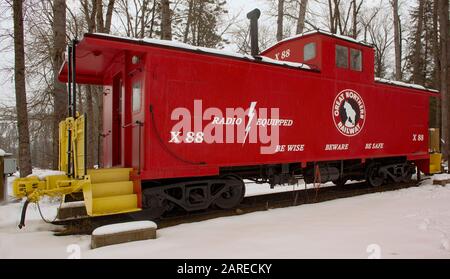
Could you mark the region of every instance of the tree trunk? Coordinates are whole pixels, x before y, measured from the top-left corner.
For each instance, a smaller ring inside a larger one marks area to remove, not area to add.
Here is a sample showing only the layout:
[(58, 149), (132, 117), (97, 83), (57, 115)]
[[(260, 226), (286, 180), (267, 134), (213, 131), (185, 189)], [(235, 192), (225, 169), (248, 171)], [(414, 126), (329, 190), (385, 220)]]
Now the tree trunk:
[(89, 7), (88, 0), (80, 0), (85, 18), (87, 24), (88, 30), (89, 34), (90, 33), (94, 32), (96, 28), (96, 23), (95, 25), (97, 12), (97, 0), (92, 0), (92, 11), (89, 11)]
[(433, 86), (436, 90), (440, 88), (440, 55), (439, 34), (439, 26), (438, 21), (439, 15), (438, 17), (439, 11), (439, 0), (433, 0), (433, 32), (432, 30), (433, 36), (432, 35), (433, 44), (432, 42), (433, 48), (433, 55), (434, 67), (433, 76), (434, 74), (433, 81), (434, 81)]
[(32, 173), (31, 157), (30, 150), (30, 140), (28, 122), (26, 89), (25, 76), (25, 65), (24, 42), (23, 10), (23, 0), (13, 0), (13, 7), (14, 29), (14, 44), (15, 66), (14, 71), (17, 118), (18, 133), (19, 141), (19, 160), (20, 176), (25, 177)]
[(153, 31), (155, 23), (156, 6), (157, 6), (156, 0), (153, 1), (152, 14), (150, 26), (149, 35), (150, 38), (153, 38)]
[(393, 10), (394, 28), (395, 60), (395, 79), (399, 81), (402, 80), (401, 60), (402, 54), (402, 40), (400, 30), (400, 21), (398, 7), (398, 0), (393, 0), (392, 2)]
[(53, 98), (54, 102), (53, 121), (53, 134), (52, 138), (53, 142), (53, 158), (52, 163), (53, 169), (58, 169), (59, 141), (59, 122), (65, 119), (67, 115), (67, 97), (66, 86), (58, 80), (58, 76), (59, 70), (64, 61), (63, 60), (63, 54), (65, 50), (66, 42), (66, 4), (65, 0), (54, 0), (53, 3), (53, 47), (52, 55), (53, 73)]
[(281, 41), (283, 38), (283, 25), (284, 7), (284, 0), (278, 0), (278, 6), (277, 25), (277, 31), (276, 35), (277, 41)]
[(101, 0), (97, 0), (96, 2), (97, 6), (96, 11), (96, 18), (97, 32), (102, 33), (104, 33), (104, 29), (103, 12), (103, 1)]
[(442, 152), (444, 155), (444, 159), (448, 161), (449, 149), (449, 145), (448, 138), (450, 125), (447, 125), (450, 123), (449, 119), (450, 115), (448, 111), (449, 107), (450, 97), (448, 90), (449, 73), (448, 68), (448, 55), (449, 47), (448, 49), (449, 33), (449, 14), (448, 10), (449, 6), (448, 0), (440, 0), (440, 13), (439, 17), (440, 23), (440, 33), (441, 57), (440, 61), (441, 71), (441, 78), (440, 76), (441, 84), (441, 105), (442, 107), (441, 112), (442, 134), (442, 138), (444, 142), (442, 145)]
[(104, 28), (104, 32), (108, 34), (110, 33), (111, 26), (112, 20), (113, 11), (114, 11), (115, 0), (110, 0), (108, 3), (106, 15)]
[(300, 5), (298, 18), (297, 23), (296, 34), (300, 34), (303, 33), (305, 24), (305, 20), (307, 8), (308, 0), (301, 0)]
[(330, 32), (334, 34), (335, 32), (336, 34), (335, 22), (333, 10), (332, 0), (328, 0), (329, 16)]
[(334, 0), (335, 4), (334, 5), (335, 10), (334, 11), (335, 27), (336, 32), (334, 33), (337, 33), (337, 27), (339, 27), (339, 31), (342, 36), (343, 32), (341, 21), (340, 6), (339, 8), (340, 2), (340, 0)]
[(139, 35), (140, 38), (144, 38), (145, 34), (145, 26), (146, 28), (145, 20), (146, 22), (147, 5), (148, 5), (147, 0), (143, 0), (142, 6), (141, 17), (141, 29)]
[(413, 82), (417, 84), (423, 85), (424, 82), (422, 72), (422, 64), (423, 58), (421, 53), (421, 49), (423, 25), (424, 7), (424, 2), (426, 1), (419, 1), (418, 15), (417, 22), (417, 27), (415, 37), (415, 44), (413, 62)]
[(184, 32), (184, 36), (183, 41), (185, 43), (187, 43), (188, 39), (188, 36), (190, 28), (192, 22), (193, 12), (193, 8), (194, 0), (189, 0), (189, 4), (187, 20), (186, 25)]
[(166, 40), (172, 40), (171, 16), (170, 4), (170, 0), (162, 0), (161, 5), (161, 39)]
[[(438, 19), (439, 7), (439, 0), (434, 0), (433, 3), (433, 41), (432, 46), (433, 44), (433, 59), (434, 63), (433, 80), (433, 87), (439, 90), (440, 86), (440, 56), (439, 33)], [(440, 128), (440, 123), (441, 119), (440, 112), (440, 98), (434, 98), (435, 102), (435, 127)]]
[(329, 15), (330, 33), (336, 34), (338, 30), (338, 26), (341, 34), (342, 34), (343, 30), (342, 31), (341, 18), (339, 6), (340, 4), (340, 0), (328, 0)]
[(352, 28), (352, 32), (353, 38), (357, 38), (359, 32), (358, 29), (358, 15), (363, 4), (364, 0), (361, 0), (357, 6), (357, 0), (353, 0), (353, 11)]

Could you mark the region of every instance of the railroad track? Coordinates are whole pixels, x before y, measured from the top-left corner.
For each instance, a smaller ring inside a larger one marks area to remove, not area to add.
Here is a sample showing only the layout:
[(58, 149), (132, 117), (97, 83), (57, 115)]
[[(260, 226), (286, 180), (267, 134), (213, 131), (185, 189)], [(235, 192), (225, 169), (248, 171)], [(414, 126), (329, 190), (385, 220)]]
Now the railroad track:
[[(158, 228), (165, 228), (181, 224), (203, 221), (221, 217), (234, 216), (272, 209), (316, 203), (338, 199), (351, 197), (380, 192), (384, 192), (420, 186), (420, 182), (429, 178), (425, 178), (419, 182), (415, 180), (408, 182), (387, 184), (379, 187), (374, 187), (368, 186), (365, 182), (343, 185), (345, 186), (334, 186), (305, 189), (246, 197), (238, 208), (229, 210), (215, 209), (204, 210), (196, 212), (175, 211), (164, 217), (155, 221), (158, 225)], [(58, 220), (52, 223), (58, 225), (63, 225), (65, 229), (56, 231), (54, 235), (91, 234), (96, 227), (121, 222), (132, 221), (136, 220), (132, 215), (122, 214), (100, 217), (87, 217), (75, 219), (63, 220)]]

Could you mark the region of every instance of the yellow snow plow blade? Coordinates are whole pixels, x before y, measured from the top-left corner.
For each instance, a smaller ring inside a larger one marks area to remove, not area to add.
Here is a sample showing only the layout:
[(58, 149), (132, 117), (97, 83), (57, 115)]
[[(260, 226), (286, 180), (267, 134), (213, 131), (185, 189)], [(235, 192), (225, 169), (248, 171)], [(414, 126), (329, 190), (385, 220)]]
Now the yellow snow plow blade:
[(13, 183), (13, 192), (15, 197), (20, 198), (27, 197), (30, 202), (37, 202), (43, 196), (60, 196), (82, 191), (85, 202), (87, 212), (89, 216), (96, 216), (107, 215), (131, 212), (140, 210), (138, 202), (139, 187), (135, 187), (136, 182), (130, 180), (130, 173), (133, 169), (123, 168), (112, 168), (110, 169), (87, 170), (89, 174), (83, 179), (71, 179), (64, 175), (50, 175), (41, 180), (36, 176), (16, 179)]
[(61, 122), (59, 126), (59, 168), (61, 172), (66, 174), (56, 175), (51, 175), (41, 178), (34, 176), (16, 179), (13, 183), (13, 193), (16, 198), (27, 198), (22, 213), (22, 219), (19, 227), (24, 226), (24, 221), (27, 205), (31, 202), (38, 202), (42, 196), (60, 196), (82, 191), (85, 203), (87, 214), (90, 216), (99, 216), (133, 212), (140, 210), (140, 180), (135, 178), (133, 168), (86, 169), (86, 133), (85, 116), (79, 116), (75, 119), (70, 117)]
[(90, 182), (88, 177), (82, 180), (73, 179), (69, 179), (66, 175), (50, 175), (41, 180), (38, 176), (33, 176), (25, 178), (18, 178), (13, 181), (13, 195), (18, 198), (22, 198), (27, 197), (30, 202), (37, 202), (43, 196), (59, 196), (73, 193), (81, 191), (83, 185)]
[[(133, 212), (141, 210), (139, 197), (140, 195), (140, 185), (139, 181), (131, 181), (130, 176), (133, 170), (128, 168), (113, 168), (109, 169), (87, 170), (88, 174), (82, 179), (72, 179), (64, 175), (49, 175), (42, 179), (36, 176), (16, 179), (13, 183), (13, 193), (16, 198), (27, 198), (26, 205), (30, 202), (38, 202), (42, 196), (60, 196), (82, 191), (86, 207), (86, 211), (89, 216), (101, 216), (126, 213)], [(21, 221), (21, 226), (25, 225)]]

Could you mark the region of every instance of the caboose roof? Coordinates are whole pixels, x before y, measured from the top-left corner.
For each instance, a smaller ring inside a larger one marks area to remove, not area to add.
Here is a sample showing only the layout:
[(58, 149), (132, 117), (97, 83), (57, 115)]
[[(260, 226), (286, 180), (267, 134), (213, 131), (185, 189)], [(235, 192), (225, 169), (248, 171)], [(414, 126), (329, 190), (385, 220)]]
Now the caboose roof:
[(434, 89), (425, 87), (420, 85), (414, 84), (398, 81), (391, 80), (375, 77), (375, 81), (380, 83), (397, 86), (404, 87), (406, 87), (421, 90), (425, 90), (434, 93), (439, 93), (439, 91)]
[[(100, 33), (85, 34), (82, 40), (77, 44), (76, 55), (76, 66), (77, 82), (85, 84), (102, 84), (103, 80), (103, 75), (107, 68), (118, 54), (125, 50), (136, 51), (138, 46), (144, 48), (139, 51), (146, 51), (145, 47), (157, 47), (168, 48), (173, 50), (193, 52), (209, 55), (219, 56), (234, 59), (244, 60), (250, 62), (263, 63), (281, 66), (306, 70), (313, 70), (310, 66), (300, 63), (285, 61), (279, 61), (263, 56), (254, 57), (250, 55), (236, 53), (230, 51), (201, 47), (195, 46), (175, 41), (170, 41), (146, 38), (141, 39), (118, 36)], [(62, 66), (58, 77), (61, 82), (67, 82), (67, 63), (65, 62)]]

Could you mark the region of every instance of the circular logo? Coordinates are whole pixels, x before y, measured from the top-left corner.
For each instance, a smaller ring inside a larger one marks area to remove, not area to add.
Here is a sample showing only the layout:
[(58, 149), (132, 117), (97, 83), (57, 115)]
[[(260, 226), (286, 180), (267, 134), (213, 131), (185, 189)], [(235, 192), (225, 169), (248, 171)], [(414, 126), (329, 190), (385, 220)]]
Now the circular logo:
[(354, 136), (360, 133), (364, 126), (365, 121), (366, 117), (366, 110), (364, 102), (361, 96), (355, 91), (350, 89), (347, 89), (340, 92), (336, 97), (333, 103), (332, 114), (335, 125), (339, 132), (346, 136)]

